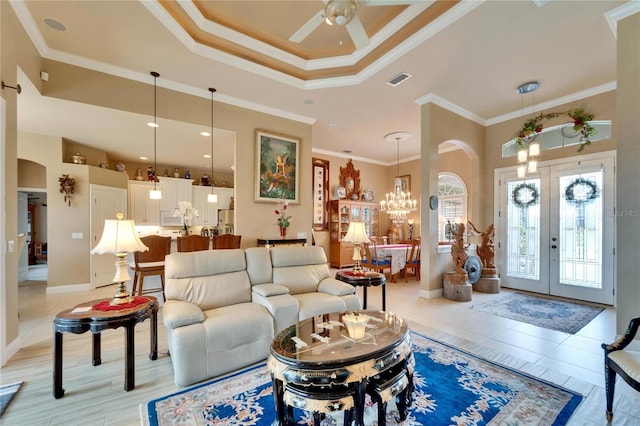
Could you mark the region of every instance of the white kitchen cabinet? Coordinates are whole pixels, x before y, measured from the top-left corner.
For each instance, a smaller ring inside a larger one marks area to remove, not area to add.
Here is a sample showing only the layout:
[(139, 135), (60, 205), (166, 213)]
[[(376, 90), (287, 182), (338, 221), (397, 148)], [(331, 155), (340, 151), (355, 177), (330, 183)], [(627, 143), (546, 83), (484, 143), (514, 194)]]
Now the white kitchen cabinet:
[(219, 187), (215, 187), (214, 190), (218, 196), (217, 209), (230, 209), (231, 199), (234, 195), (234, 188)]
[[(198, 210), (200, 217), (194, 218), (193, 225), (196, 226), (217, 226), (218, 208), (218, 203), (208, 203), (208, 196), (211, 192), (211, 187), (203, 186), (192, 186), (192, 203), (194, 208)], [(215, 194), (215, 187), (214, 192)]]
[(129, 217), (135, 221), (136, 225), (152, 226), (156, 226), (160, 225), (160, 200), (152, 200), (149, 196), (149, 192), (154, 186), (152, 182), (138, 181), (130, 181), (129, 186), (128, 195)]
[(177, 208), (180, 201), (185, 201), (192, 202), (192, 195), (193, 179), (187, 179), (164, 177), (159, 177), (159, 188), (162, 192), (162, 198), (160, 201), (160, 210), (165, 211), (173, 211)]

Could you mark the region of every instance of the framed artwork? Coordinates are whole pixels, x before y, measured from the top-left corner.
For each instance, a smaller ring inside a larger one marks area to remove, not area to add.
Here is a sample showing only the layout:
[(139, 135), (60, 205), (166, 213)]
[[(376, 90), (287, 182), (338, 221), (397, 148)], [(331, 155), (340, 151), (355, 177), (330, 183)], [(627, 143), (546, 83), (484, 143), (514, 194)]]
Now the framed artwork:
[(256, 129), (256, 159), (255, 182), (255, 201), (270, 202), (276, 202), (280, 200), (287, 200), (293, 204), (299, 204), (299, 152), (300, 138), (285, 135), (261, 129)]
[(315, 231), (324, 231), (328, 230), (328, 213), (329, 191), (329, 161), (316, 158), (312, 158), (312, 168), (313, 220), (312, 226)]
[(401, 181), (401, 187), (403, 192), (408, 193), (406, 192), (411, 192), (411, 176), (409, 175), (401, 175), (403, 176), (399, 176), (399, 177)]

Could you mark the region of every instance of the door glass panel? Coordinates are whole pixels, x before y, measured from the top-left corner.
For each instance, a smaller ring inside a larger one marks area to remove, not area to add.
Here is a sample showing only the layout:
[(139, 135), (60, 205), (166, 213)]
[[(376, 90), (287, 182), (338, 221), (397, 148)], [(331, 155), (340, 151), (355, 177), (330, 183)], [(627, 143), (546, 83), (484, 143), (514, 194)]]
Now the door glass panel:
[(560, 269), (559, 280), (561, 284), (579, 286), (598, 289), (602, 288), (602, 252), (603, 242), (602, 215), (603, 209), (600, 191), (602, 187), (602, 171), (578, 175), (559, 177), (559, 187), (561, 196), (559, 207), (559, 259)]
[(540, 179), (527, 179), (529, 180), (512, 181), (508, 182), (507, 227), (507, 268), (506, 272), (507, 276), (538, 280), (540, 275)]

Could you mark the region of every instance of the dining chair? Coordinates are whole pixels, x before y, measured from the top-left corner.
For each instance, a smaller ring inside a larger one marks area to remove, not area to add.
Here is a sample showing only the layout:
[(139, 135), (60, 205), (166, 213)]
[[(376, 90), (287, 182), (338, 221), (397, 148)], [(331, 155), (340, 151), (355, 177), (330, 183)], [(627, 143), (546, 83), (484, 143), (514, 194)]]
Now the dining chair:
[(606, 393), (606, 418), (608, 422), (611, 422), (613, 415), (613, 401), (617, 374), (636, 391), (640, 391), (640, 351), (627, 350), (627, 346), (633, 341), (640, 326), (640, 316), (631, 320), (624, 336), (612, 344), (606, 344), (604, 342), (601, 346), (604, 350), (604, 370)]
[(227, 234), (223, 234), (221, 235), (213, 236), (212, 241), (212, 249), (216, 250), (217, 249), (236, 249), (240, 248), (241, 244), (241, 235)]
[(177, 237), (177, 252), (188, 252), (208, 250), (210, 245), (210, 239), (208, 236), (194, 235), (190, 235), (182, 237)]
[[(134, 263), (131, 267), (134, 273), (131, 295), (135, 295), (137, 290), (138, 297), (139, 295), (161, 291), (163, 299), (166, 301), (164, 290), (165, 286), (164, 273), (165, 259), (166, 255), (170, 254), (171, 246), (171, 237), (165, 237), (157, 235), (151, 235), (139, 238), (150, 250), (143, 252), (134, 252)], [(161, 288), (144, 289), (144, 277), (159, 274), (161, 282)]]
[(391, 272), (391, 258), (387, 256), (379, 258), (377, 254), (376, 245), (375, 243), (365, 243), (364, 245), (366, 258), (362, 260), (362, 266), (378, 272), (383, 273), (385, 269), (389, 269)]
[(420, 280), (420, 255), (421, 249), (420, 240), (416, 239), (412, 239), (407, 241), (407, 248), (406, 263), (403, 269), (403, 273), (405, 278), (405, 282), (408, 282), (408, 276), (409, 270), (412, 270), (415, 276), (418, 281)]

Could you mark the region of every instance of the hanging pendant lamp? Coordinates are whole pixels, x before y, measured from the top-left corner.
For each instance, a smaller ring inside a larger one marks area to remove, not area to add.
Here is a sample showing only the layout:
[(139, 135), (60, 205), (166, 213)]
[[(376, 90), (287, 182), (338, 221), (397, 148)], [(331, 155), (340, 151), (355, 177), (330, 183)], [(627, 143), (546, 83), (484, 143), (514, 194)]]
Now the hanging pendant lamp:
[(149, 73), (153, 76), (154, 80), (154, 119), (153, 123), (148, 123), (149, 126), (153, 127), (154, 135), (154, 188), (149, 191), (150, 199), (158, 200), (162, 198), (161, 190), (157, 189), (157, 179), (155, 175), (157, 172), (157, 130), (158, 126), (157, 121), (157, 87), (156, 80), (160, 75), (156, 72)]
[(210, 131), (211, 151), (211, 157), (210, 155), (211, 163), (211, 192), (212, 193), (208, 194), (207, 201), (210, 203), (217, 203), (217, 194), (214, 193), (214, 186), (213, 182), (214, 180), (213, 176), (214, 170), (213, 164), (214, 148), (214, 120), (213, 122), (214, 114), (214, 102), (213, 97), (216, 90), (215, 88), (210, 88), (208, 89), (211, 93), (211, 119), (210, 123), (211, 127)]

